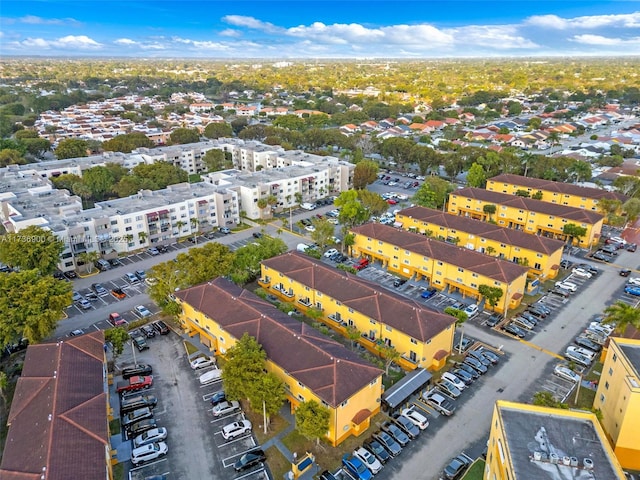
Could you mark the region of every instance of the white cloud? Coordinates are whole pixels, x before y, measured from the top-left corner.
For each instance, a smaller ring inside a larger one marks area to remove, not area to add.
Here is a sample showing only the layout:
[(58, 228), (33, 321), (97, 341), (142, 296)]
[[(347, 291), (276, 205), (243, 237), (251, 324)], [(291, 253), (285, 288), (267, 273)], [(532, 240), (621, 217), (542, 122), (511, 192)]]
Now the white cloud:
[(636, 37), (628, 39), (614, 38), (601, 36), (599, 35), (585, 34), (583, 35), (575, 35), (571, 40), (578, 43), (597, 46), (635, 46), (640, 47), (640, 37)]
[(139, 45), (139, 43), (135, 41), (128, 38), (121, 38), (115, 40), (114, 43), (121, 45), (131, 46), (134, 45)]
[(457, 45), (468, 45), (493, 48), (497, 50), (520, 49), (531, 49), (540, 47), (536, 43), (518, 34), (517, 29), (513, 26), (467, 26), (463, 27), (444, 30), (456, 38)]
[(23, 16), (15, 20), (18, 22), (27, 24), (40, 25), (80, 25), (80, 22), (72, 18), (64, 18), (60, 19), (52, 18), (45, 18), (32, 15)]
[(238, 15), (226, 15), (221, 20), (235, 26), (248, 28), (263, 31), (269, 33), (281, 33), (284, 29), (276, 26), (268, 22), (264, 22), (253, 17)]
[(77, 36), (70, 35), (54, 40), (47, 40), (40, 38), (28, 38), (22, 41), (13, 42), (13, 47), (24, 48), (52, 49), (73, 50), (96, 50), (101, 49), (103, 45), (88, 37), (83, 35)]
[(640, 11), (628, 14), (599, 15), (570, 18), (562, 18), (556, 15), (549, 15), (533, 16), (526, 19), (523, 24), (527, 25), (558, 30), (577, 29), (590, 29), (607, 27), (636, 28), (640, 27)]
[(230, 37), (235, 38), (240, 37), (242, 36), (242, 32), (240, 30), (230, 29), (226, 29), (219, 32), (219, 35), (225, 37)]

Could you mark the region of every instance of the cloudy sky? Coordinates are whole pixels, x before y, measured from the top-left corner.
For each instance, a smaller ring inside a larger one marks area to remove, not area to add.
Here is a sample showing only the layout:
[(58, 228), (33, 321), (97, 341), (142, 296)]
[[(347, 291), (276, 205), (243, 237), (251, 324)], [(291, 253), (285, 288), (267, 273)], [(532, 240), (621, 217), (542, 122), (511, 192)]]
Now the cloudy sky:
[(135, 0), (127, 1), (3, 0), (0, 12), (0, 55), (168, 57), (223, 58), (358, 58), (371, 57), (404, 58), (574, 56), (619, 55), (640, 55), (640, 0), (607, 1), (579, 0), (533, 1), (436, 0), (422, 1), (381, 0), (329, 1), (245, 1)]

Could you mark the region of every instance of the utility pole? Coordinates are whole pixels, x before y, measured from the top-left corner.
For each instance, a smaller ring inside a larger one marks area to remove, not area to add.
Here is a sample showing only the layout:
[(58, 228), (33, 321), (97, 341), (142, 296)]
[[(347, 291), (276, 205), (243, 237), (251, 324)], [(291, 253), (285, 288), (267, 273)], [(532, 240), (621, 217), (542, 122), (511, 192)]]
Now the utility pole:
[(263, 400), (263, 416), (264, 432), (265, 436), (267, 433), (267, 422), (266, 407), (266, 403), (264, 399)]

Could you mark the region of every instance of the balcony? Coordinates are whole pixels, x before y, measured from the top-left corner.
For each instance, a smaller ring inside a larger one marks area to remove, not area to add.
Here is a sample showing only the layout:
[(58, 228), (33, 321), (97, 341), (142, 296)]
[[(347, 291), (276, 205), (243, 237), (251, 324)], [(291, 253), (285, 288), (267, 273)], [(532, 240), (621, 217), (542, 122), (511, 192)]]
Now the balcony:
[(332, 314), (328, 315), (328, 318), (338, 323), (342, 323), (342, 319), (340, 314), (338, 313), (334, 313), (336, 314)]
[(263, 278), (258, 279), (258, 283), (262, 286), (269, 286), (270, 284), (271, 279), (268, 276)]
[(415, 360), (411, 359), (409, 355), (405, 354), (402, 354), (400, 358), (408, 363), (417, 367), (418, 366), (418, 362), (417, 357)]
[(311, 301), (307, 298), (303, 299), (304, 298), (301, 298), (297, 300), (299, 304), (306, 306), (304, 307), (310, 308), (312, 305)]
[(294, 297), (294, 293), (292, 291), (288, 290), (284, 287), (281, 285), (277, 285), (272, 288), (277, 291), (283, 295), (287, 297), (292, 298)]

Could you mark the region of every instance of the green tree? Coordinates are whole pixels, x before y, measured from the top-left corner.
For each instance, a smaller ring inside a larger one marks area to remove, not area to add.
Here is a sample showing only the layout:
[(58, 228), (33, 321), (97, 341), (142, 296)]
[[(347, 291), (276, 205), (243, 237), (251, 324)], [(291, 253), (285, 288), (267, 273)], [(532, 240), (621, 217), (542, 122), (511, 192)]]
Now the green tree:
[(373, 192), (369, 190), (358, 190), (358, 199), (366, 209), (370, 215), (378, 216), (387, 211), (390, 205), (377, 193)]
[(487, 179), (486, 173), (483, 166), (475, 162), (474, 162), (467, 173), (467, 182), (470, 187), (483, 188), (485, 186)]
[(573, 239), (579, 239), (585, 236), (587, 232), (586, 227), (582, 227), (572, 223), (568, 223), (563, 226), (563, 232), (567, 237), (567, 243), (573, 243)]
[(493, 215), (495, 215), (497, 208), (495, 204), (485, 204), (483, 207), (483, 213), (485, 213), (488, 217), (488, 221), (491, 222), (493, 221)]
[(20, 165), (28, 163), (20, 151), (12, 149), (4, 149), (0, 151), (0, 167), (5, 167), (9, 165)]
[(154, 147), (154, 142), (141, 132), (134, 132), (117, 136), (102, 143), (102, 148), (107, 151), (114, 151), (118, 152), (129, 153), (133, 150), (142, 147), (150, 148)]
[(405, 138), (395, 137), (393, 138), (385, 139), (382, 144), (381, 153), (388, 159), (392, 159), (400, 165), (403, 165), (410, 162), (412, 150), (415, 144), (412, 140)]
[(91, 190), (93, 198), (97, 200), (103, 199), (108, 192), (112, 191), (114, 184), (114, 179), (111, 170), (103, 166), (95, 166), (84, 171), (82, 179), (84, 184)]
[(379, 168), (377, 163), (369, 160), (362, 160), (355, 165), (353, 177), (353, 188), (357, 190), (365, 189), (367, 185), (372, 184), (376, 180)]
[(537, 191), (530, 197), (533, 199), (538, 200), (542, 200), (543, 196), (543, 195), (542, 191)]
[(65, 308), (72, 304), (72, 283), (60, 281), (49, 275), (41, 275), (36, 269), (28, 270), (24, 269), (19, 272), (8, 273), (0, 276), (0, 309), (3, 313), (3, 318), (0, 324), (0, 343), (4, 345), (24, 337), (31, 343), (37, 343), (48, 337), (55, 331), (58, 321), (63, 318)]
[(485, 298), (492, 308), (495, 308), (499, 300), (503, 297), (504, 293), (502, 289), (498, 287), (482, 284), (478, 286), (478, 292)]
[(533, 405), (540, 406), (567, 409), (569, 405), (561, 403), (554, 398), (552, 393), (548, 391), (540, 391), (534, 393), (533, 400)]
[(144, 188), (144, 180), (138, 176), (130, 175), (131, 176), (126, 176), (121, 179), (112, 187), (112, 191), (119, 197), (126, 197), (135, 194)]
[(98, 252), (94, 251), (87, 251), (81, 253), (77, 255), (77, 259), (78, 263), (82, 263), (86, 272), (90, 274), (93, 270), (95, 261), (98, 260), (99, 256)]
[(320, 439), (325, 436), (329, 428), (330, 411), (327, 408), (319, 404), (314, 400), (309, 401), (305, 401), (298, 405), (295, 412), (296, 428), (299, 433), (310, 440), (316, 439), (317, 446), (319, 445)]
[(334, 225), (330, 223), (327, 219), (316, 219), (318, 218), (312, 220), (312, 223), (315, 228), (315, 231), (311, 232), (311, 237), (323, 253), (327, 246), (334, 244), (331, 239), (334, 234)]
[(376, 343), (376, 350), (380, 356), (384, 359), (385, 363), (385, 375), (389, 376), (389, 369), (393, 363), (397, 361), (402, 356), (394, 347), (383, 342), (379, 342), (381, 343)]
[(131, 338), (125, 328), (119, 327), (114, 327), (108, 329), (104, 331), (105, 341), (111, 344), (112, 350), (112, 354), (114, 361), (124, 351), (124, 347)]
[(216, 149), (208, 150), (202, 158), (203, 163), (205, 164), (209, 172), (217, 171), (230, 168), (233, 166), (232, 161), (227, 158), (224, 151)]
[(237, 400), (249, 398), (249, 393), (256, 391), (261, 378), (264, 374), (266, 358), (266, 354), (255, 338), (245, 332), (240, 339), (225, 353), (225, 366), (222, 373), (222, 380), (227, 397), (232, 400)]
[(0, 395), (3, 401), (5, 410), (7, 411), (9, 410), (9, 406), (7, 402), (7, 397), (6, 395), (7, 389), (9, 385), (9, 380), (7, 375), (5, 371), (1, 369), (0, 374)]
[(436, 209), (442, 208), (446, 202), (449, 193), (455, 189), (450, 182), (438, 177), (428, 177), (416, 192), (412, 198), (413, 202), (418, 205)]
[(26, 138), (20, 142), (25, 146), (27, 153), (28, 153), (36, 157), (40, 157), (46, 152), (51, 151), (51, 144), (48, 139), (40, 138)]
[(354, 190), (350, 190), (348, 191), (343, 191), (334, 203), (336, 206), (341, 207), (338, 219), (342, 225), (349, 229), (354, 227), (363, 223), (370, 217), (366, 209), (358, 199), (358, 192)]
[(248, 398), (252, 409), (255, 413), (259, 413), (263, 411), (263, 404), (267, 418), (266, 420), (268, 425), (272, 416), (278, 413), (284, 404), (286, 397), (286, 392), (284, 384), (274, 373), (270, 372), (265, 374), (263, 373), (252, 386), (248, 393)]
[(637, 219), (640, 214), (640, 199), (636, 198), (631, 198), (625, 202), (622, 206), (622, 210), (626, 215), (629, 222), (633, 222)]
[(53, 273), (59, 260), (60, 255), (64, 249), (64, 243), (49, 231), (36, 226), (30, 226), (17, 233), (10, 233), (0, 237), (0, 261), (8, 265), (20, 267), (23, 270), (37, 269), (42, 275), (47, 275)]
[(188, 181), (188, 175), (186, 171), (167, 162), (156, 162), (153, 164), (140, 164), (133, 168), (133, 175), (138, 177), (143, 188), (154, 190), (166, 188), (167, 186)]
[(232, 137), (233, 133), (231, 125), (225, 122), (213, 122), (206, 125), (204, 132), (204, 136), (211, 139), (224, 138), (228, 138)]
[(443, 312), (456, 318), (456, 325), (460, 325), (464, 323), (468, 318), (468, 315), (463, 311), (453, 307), (449, 306), (444, 309)]
[(282, 254), (288, 250), (287, 246), (282, 239), (264, 236), (256, 242), (244, 246), (235, 251), (233, 257), (230, 276), (233, 281), (239, 284), (244, 284), (256, 278), (261, 269), (260, 265), (263, 260)]
[(616, 330), (619, 335), (624, 335), (628, 327), (631, 326), (640, 331), (640, 310), (621, 301), (617, 301), (617, 302), (609, 306), (604, 310), (605, 316), (603, 323), (615, 325)]
[(200, 137), (199, 133), (197, 129), (179, 128), (173, 130), (170, 136), (170, 143), (175, 145), (176, 144), (183, 144), (196, 143), (200, 141)]
[(267, 208), (268, 204), (267, 199), (263, 197), (264, 198), (259, 198), (256, 204), (256, 205), (260, 210), (260, 218), (262, 218), (264, 210)]
[(88, 151), (88, 144), (86, 140), (74, 139), (62, 139), (55, 150), (55, 154), (58, 159), (62, 160), (62, 159), (86, 157), (88, 156), (87, 149)]
[(296, 131), (301, 131), (305, 130), (306, 126), (305, 120), (293, 114), (289, 114), (285, 115), (279, 116), (272, 122), (274, 126)]
[(51, 181), (57, 189), (65, 189), (73, 192), (73, 185), (79, 182), (82, 182), (82, 178), (80, 176), (73, 174), (63, 174), (59, 176), (51, 178)]
[(353, 350), (358, 341), (361, 337), (361, 333), (356, 327), (352, 325), (348, 325), (346, 328), (346, 335), (350, 342), (351, 349)]
[[(614, 180), (613, 185), (617, 192), (630, 196), (635, 196), (640, 190), (640, 178), (634, 176), (628, 175), (620, 175)], [(602, 200), (608, 200), (606, 199), (599, 200), (601, 205)]]

